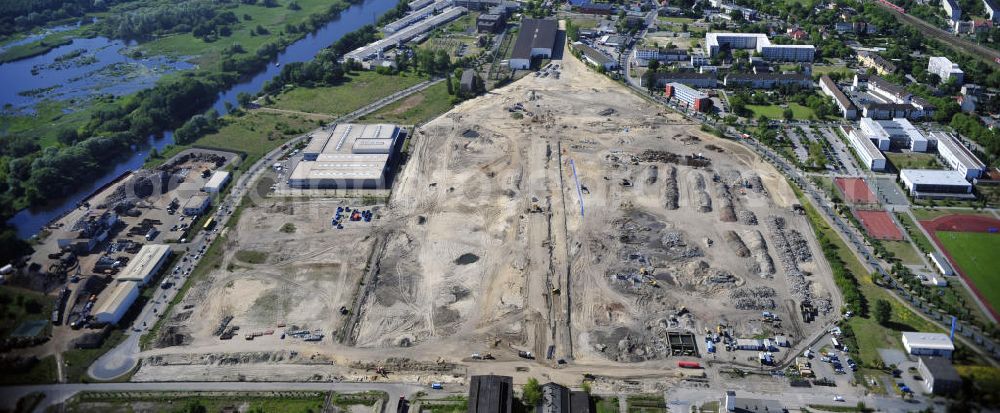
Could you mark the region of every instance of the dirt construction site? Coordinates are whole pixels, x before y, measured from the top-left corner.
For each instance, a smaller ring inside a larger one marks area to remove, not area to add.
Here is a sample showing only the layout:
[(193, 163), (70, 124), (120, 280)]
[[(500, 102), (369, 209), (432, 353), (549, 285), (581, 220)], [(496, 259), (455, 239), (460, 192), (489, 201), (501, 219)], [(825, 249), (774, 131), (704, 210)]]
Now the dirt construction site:
[[(449, 374), (488, 371), (515, 375), (513, 365), (571, 372), (575, 366), (625, 374), (676, 366), (676, 358), (704, 355), (704, 335), (724, 331), (737, 338), (785, 336), (796, 342), (822, 330), (841, 306), (830, 272), (805, 217), (795, 212), (796, 197), (781, 175), (741, 145), (700, 132), (699, 126), (646, 101), (567, 55), (559, 78), (531, 76), (467, 102), (415, 130), (409, 159), (397, 178), (388, 204), (371, 208), (375, 217), (370, 223), (351, 223), (340, 231), (329, 226), (337, 207), (359, 207), (354, 199), (266, 199), (245, 211), (238, 224), (225, 232), (223, 261), (178, 304), (135, 379), (180, 379), (187, 375), (234, 375), (234, 369), (208, 369), (225, 357), (269, 363), (296, 372), (284, 377), (264, 366), (261, 377), (369, 379), (373, 369)], [(806, 324), (801, 304), (813, 309), (816, 319)], [(283, 364), (291, 359), (308, 361), (300, 371)]]

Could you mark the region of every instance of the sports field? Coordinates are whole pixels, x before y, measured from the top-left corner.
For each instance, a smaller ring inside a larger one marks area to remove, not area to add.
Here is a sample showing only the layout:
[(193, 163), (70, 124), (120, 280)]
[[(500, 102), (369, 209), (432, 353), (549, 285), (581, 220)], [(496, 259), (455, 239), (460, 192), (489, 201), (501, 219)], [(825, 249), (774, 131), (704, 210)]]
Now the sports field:
[(935, 231), (936, 236), (965, 277), (973, 282), (981, 297), (986, 300), (995, 313), (1000, 307), (1000, 271), (996, 270), (1000, 267), (1000, 234), (984, 232), (969, 232)]
[(855, 214), (866, 230), (873, 238), (883, 240), (892, 240), (899, 241), (904, 239), (901, 231), (895, 224), (890, 215), (885, 211), (856, 210)]
[(862, 178), (836, 177), (835, 182), (836, 186), (841, 190), (848, 202), (856, 204), (871, 204), (879, 202), (877, 198)]

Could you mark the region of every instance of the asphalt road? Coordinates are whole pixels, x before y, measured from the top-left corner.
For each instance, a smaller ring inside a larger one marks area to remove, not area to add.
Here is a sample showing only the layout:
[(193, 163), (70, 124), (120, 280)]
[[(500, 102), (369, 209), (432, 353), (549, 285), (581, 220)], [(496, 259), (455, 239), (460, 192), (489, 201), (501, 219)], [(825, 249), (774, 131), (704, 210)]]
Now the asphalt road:
[[(87, 391), (242, 391), (334, 391), (344, 393), (349, 393), (373, 390), (384, 391), (389, 395), (390, 403), (386, 403), (384, 413), (396, 413), (396, 405), (393, 401), (404, 395), (410, 398), (418, 391), (427, 391), (426, 387), (411, 384), (395, 383), (283, 382), (158, 382), (154, 383), (129, 383), (61, 384), (0, 387), (0, 409), (12, 412), (18, 399), (30, 393), (39, 392), (46, 396), (35, 411), (43, 411), (48, 407), (65, 401), (77, 393)], [(452, 391), (465, 391), (464, 387)]]

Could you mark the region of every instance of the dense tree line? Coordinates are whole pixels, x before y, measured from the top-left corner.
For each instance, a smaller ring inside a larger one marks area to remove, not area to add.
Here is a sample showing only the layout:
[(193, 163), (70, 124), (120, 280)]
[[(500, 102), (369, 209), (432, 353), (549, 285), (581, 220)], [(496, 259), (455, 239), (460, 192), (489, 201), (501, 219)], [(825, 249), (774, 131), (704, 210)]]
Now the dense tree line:
[(82, 17), (87, 13), (107, 11), (109, 7), (124, 0), (105, 0), (101, 1), (87, 0), (2, 0), (0, 4), (0, 37), (26, 31), (53, 22)]
[(238, 19), (232, 11), (220, 12), (218, 3), (208, 0), (192, 0), (178, 3), (162, 4), (152, 7), (146, 7), (138, 10), (110, 15), (99, 23), (99, 31), (108, 37), (132, 40), (138, 40), (147, 39), (157, 35), (192, 32), (196, 37), (203, 38), (230, 24), (236, 23)]

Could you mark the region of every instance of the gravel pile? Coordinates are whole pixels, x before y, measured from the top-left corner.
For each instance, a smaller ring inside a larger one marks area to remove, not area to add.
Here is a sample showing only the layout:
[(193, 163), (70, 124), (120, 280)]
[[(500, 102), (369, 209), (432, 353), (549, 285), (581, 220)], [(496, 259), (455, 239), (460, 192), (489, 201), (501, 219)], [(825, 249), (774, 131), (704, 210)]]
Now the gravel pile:
[(721, 222), (736, 222), (737, 218), (732, 198), (729, 187), (726, 183), (720, 181), (716, 183), (716, 196), (720, 199), (721, 207), (719, 210), (720, 218)]

